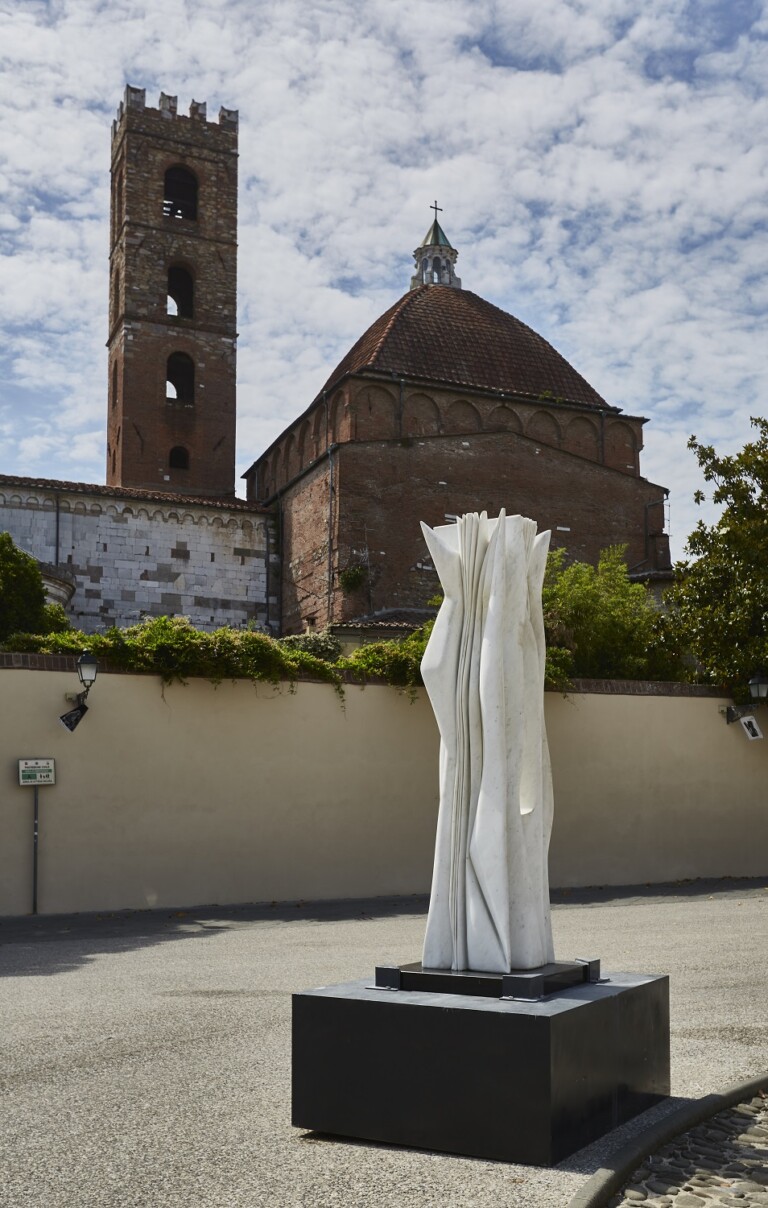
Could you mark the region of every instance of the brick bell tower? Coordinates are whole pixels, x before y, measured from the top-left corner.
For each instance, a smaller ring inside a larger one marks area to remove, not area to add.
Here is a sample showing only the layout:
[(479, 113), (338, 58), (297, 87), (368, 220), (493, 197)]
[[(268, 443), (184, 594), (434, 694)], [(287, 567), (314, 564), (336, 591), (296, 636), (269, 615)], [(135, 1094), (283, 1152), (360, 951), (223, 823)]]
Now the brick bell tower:
[(128, 86), (112, 127), (107, 484), (210, 497), (234, 497), (236, 394), (237, 111), (220, 109), (218, 124), (207, 122), (205, 103), (191, 102), (189, 117), (177, 114), (177, 98), (161, 94), (158, 109), (145, 107), (145, 90)]

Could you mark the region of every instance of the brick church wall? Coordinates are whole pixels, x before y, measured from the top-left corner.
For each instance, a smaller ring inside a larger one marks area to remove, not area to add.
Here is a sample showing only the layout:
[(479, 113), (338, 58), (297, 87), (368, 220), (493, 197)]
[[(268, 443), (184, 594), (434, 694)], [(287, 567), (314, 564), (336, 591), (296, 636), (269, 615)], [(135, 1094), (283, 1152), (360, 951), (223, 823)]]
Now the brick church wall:
[(183, 615), (203, 629), (254, 622), (263, 626), (276, 621), (275, 599), (270, 600), (270, 583), (276, 585), (278, 577), (270, 529), (272, 518), (254, 509), (200, 504), (166, 498), (126, 498), (108, 488), (74, 488), (54, 490), (43, 485), (31, 486), (6, 478), (0, 482), (0, 530), (9, 532), (16, 544), (44, 564), (59, 565), (75, 577), (76, 588), (67, 610), (74, 625), (91, 633), (112, 625), (129, 626), (148, 616)]
[[(327, 458), (308, 475), (300, 478), (280, 497), (284, 547), (291, 554), (283, 569), (283, 626), (286, 633), (300, 629), (308, 616), (315, 615), (317, 625), (391, 609), (422, 609), (439, 586), (422, 537), (419, 521), (438, 526), (465, 512), (486, 510), (495, 517), (501, 507), (533, 517), (541, 529), (552, 529), (552, 547), (564, 546), (571, 558), (595, 563), (603, 547), (626, 543), (629, 568), (663, 560), (666, 537), (656, 544), (664, 526), (664, 491), (652, 483), (511, 432), (484, 434), (406, 438), (396, 441), (356, 441), (337, 446), (333, 452), (335, 493), (332, 521), (332, 604), (328, 614), (328, 516), (329, 506)], [(354, 564), (369, 567), (367, 583), (347, 594), (339, 586), (339, 572)], [(300, 573), (301, 592), (292, 584)], [(344, 498), (337, 516), (336, 497)]]
[[(322, 629), (329, 619), (328, 571), (329, 529), (331, 537), (331, 550), (335, 549), (337, 542), (336, 531), (337, 527), (335, 481), (338, 470), (337, 451), (332, 451), (332, 464), (326, 456), (302, 477), (277, 503), (282, 561), (281, 594), (282, 629), (285, 633), (301, 631), (306, 625)], [(334, 478), (334, 492), (330, 492), (332, 474)]]
[[(486, 511), (494, 517), (503, 506), (509, 514), (522, 513), (536, 520), (540, 530), (551, 529), (553, 547), (565, 547), (571, 559), (595, 563), (603, 547), (626, 543), (629, 568), (646, 561), (648, 554), (644, 534), (645, 504), (656, 512), (656, 529), (663, 529), (663, 494), (655, 485), (511, 433), (463, 437), (422, 438), (407, 442), (347, 445), (341, 449), (339, 478), (346, 500), (344, 523), (338, 534), (338, 563), (361, 560), (355, 551), (367, 547), (370, 564), (370, 608), (422, 608), (439, 584), (429, 561), (419, 522), (438, 526), (467, 511)], [(346, 619), (362, 611), (352, 599), (341, 597), (339, 619)]]

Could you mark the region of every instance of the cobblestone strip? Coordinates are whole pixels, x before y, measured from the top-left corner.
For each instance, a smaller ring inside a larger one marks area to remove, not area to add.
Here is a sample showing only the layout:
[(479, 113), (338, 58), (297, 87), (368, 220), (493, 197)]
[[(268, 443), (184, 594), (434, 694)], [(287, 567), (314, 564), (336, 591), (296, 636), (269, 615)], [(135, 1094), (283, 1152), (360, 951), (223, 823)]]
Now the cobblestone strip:
[(608, 1201), (608, 1208), (636, 1208), (641, 1203), (649, 1208), (672, 1205), (676, 1208), (704, 1208), (708, 1205), (726, 1205), (730, 1208), (768, 1208), (768, 1096), (759, 1094), (753, 1098), (734, 1106), (707, 1120), (666, 1144), (637, 1168), (621, 1191)]

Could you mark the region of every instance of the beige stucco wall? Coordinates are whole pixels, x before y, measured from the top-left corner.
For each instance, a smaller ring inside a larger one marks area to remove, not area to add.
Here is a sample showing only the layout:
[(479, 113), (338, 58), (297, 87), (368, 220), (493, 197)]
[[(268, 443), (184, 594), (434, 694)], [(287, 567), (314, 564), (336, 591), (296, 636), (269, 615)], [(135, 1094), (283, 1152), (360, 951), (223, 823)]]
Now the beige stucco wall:
[[(89, 713), (73, 735), (58, 724), (65, 693), (78, 687), (74, 674), (0, 670), (0, 914), (26, 914), (31, 908), (33, 791), (18, 786), (17, 758), (54, 756), (58, 783), (41, 791), (39, 910), (44, 913), (195, 904), (407, 894), (428, 891), (437, 805), (437, 734), (424, 693), (414, 704), (388, 687), (347, 688), (344, 709), (329, 686), (302, 683), (294, 693), (239, 682), (215, 687), (203, 681), (163, 688), (156, 678), (101, 674), (92, 692)], [(568, 699), (549, 694), (547, 708), (556, 792), (556, 820), (551, 855), (554, 885), (622, 884), (702, 876), (765, 875), (768, 870), (768, 742), (747, 742), (739, 726), (726, 726), (715, 700), (582, 695)]]
[[(636, 884), (689, 878), (768, 875), (768, 739), (749, 742), (739, 724), (727, 725), (721, 711), (730, 699), (618, 695), (580, 695), (567, 698), (547, 694), (547, 719), (555, 789), (555, 825), (550, 852), (551, 883), (558, 886)], [(768, 736), (768, 710), (756, 716)]]

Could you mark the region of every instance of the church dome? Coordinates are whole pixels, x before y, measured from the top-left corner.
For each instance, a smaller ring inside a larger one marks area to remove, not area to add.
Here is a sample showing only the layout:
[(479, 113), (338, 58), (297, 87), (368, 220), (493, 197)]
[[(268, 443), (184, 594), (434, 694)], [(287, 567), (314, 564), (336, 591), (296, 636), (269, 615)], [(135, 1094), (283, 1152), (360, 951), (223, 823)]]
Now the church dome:
[(615, 411), (549, 343), (521, 321), (470, 291), (441, 284), (424, 284), (410, 290), (368, 328), (330, 376), (324, 389), (328, 390), (348, 374), (366, 372), (429, 381), (448, 385), (580, 405), (603, 410)]

